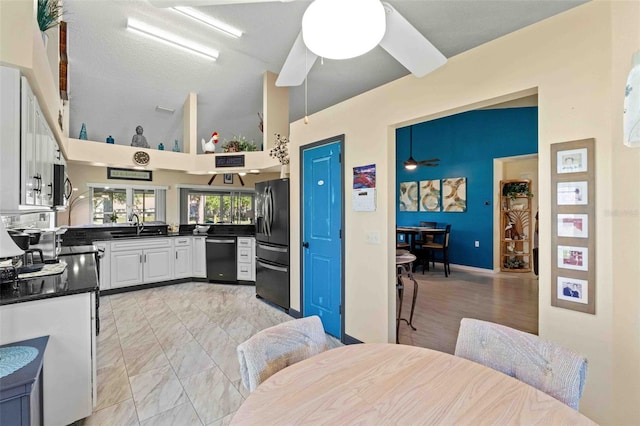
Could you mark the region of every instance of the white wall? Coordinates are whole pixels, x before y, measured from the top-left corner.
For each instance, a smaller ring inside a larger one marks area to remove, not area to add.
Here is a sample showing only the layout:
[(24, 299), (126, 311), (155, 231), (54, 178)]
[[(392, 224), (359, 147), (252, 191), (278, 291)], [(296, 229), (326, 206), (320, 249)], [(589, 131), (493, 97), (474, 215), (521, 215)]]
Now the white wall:
[[(625, 81), (632, 53), (640, 48), (640, 4), (636, 1), (609, 2), (596, 0), (451, 58), (444, 67), (420, 79), (408, 76), (341, 103), (311, 116), (307, 125), (300, 121), (291, 124), (291, 226), (291, 247), (300, 247), (299, 174), (299, 146), (345, 133), (345, 192), (351, 190), (351, 167), (374, 163), (377, 167), (377, 210), (372, 213), (353, 212), (347, 195), (345, 208), (346, 282), (345, 318), (347, 334), (366, 342), (394, 342), (395, 295), (393, 275), (395, 224), (395, 128), (408, 124), (538, 93), (539, 105), (539, 144), (540, 226), (550, 230), (550, 144), (559, 142), (590, 138), (596, 139), (596, 236), (598, 249), (596, 255), (596, 315), (589, 315), (550, 306), (551, 234), (540, 233), (540, 283), (539, 303), (540, 335), (573, 348), (589, 357), (589, 372), (580, 410), (599, 423), (640, 423), (640, 338), (640, 291), (637, 284), (640, 264), (639, 205), (640, 150), (624, 149), (621, 140), (622, 104)], [(299, 250), (293, 250), (291, 256), (291, 307), (299, 310)], [(365, 244), (365, 236), (369, 230), (379, 230), (382, 236), (380, 245)]]

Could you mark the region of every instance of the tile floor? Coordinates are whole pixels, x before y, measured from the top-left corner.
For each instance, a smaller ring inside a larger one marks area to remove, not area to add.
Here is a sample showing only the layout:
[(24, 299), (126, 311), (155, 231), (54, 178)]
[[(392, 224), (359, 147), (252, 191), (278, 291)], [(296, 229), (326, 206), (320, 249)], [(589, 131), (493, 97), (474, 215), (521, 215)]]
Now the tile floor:
[[(93, 415), (83, 420), (83, 425), (226, 425), (249, 393), (241, 383), (236, 352), (236, 346), (260, 330), (291, 319), (287, 314), (255, 297), (255, 287), (197, 283), (188, 283), (100, 297), (101, 332), (97, 339), (98, 399)], [(341, 344), (331, 337), (330, 346)]]

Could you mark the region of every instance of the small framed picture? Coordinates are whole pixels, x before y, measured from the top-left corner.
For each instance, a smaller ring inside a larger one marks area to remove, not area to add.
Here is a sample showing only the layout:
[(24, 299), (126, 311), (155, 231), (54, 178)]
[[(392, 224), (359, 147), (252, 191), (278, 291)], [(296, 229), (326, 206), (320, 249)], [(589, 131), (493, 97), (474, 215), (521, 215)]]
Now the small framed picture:
[(557, 214), (557, 237), (583, 238), (588, 238), (588, 214)]
[(588, 182), (584, 181), (580, 182), (557, 182), (557, 205), (588, 205)]
[(558, 248), (557, 264), (558, 268), (571, 269), (573, 270), (588, 271), (588, 248), (586, 247), (567, 246), (559, 245)]
[(577, 303), (588, 304), (589, 300), (588, 287), (588, 281), (585, 280), (558, 276), (557, 281), (557, 298), (559, 299)]
[(224, 184), (233, 184), (233, 174), (231, 173), (225, 173), (223, 177), (223, 180)]
[(587, 161), (587, 148), (581, 148), (572, 150), (558, 151), (557, 154), (557, 173), (559, 174), (583, 172), (588, 172)]

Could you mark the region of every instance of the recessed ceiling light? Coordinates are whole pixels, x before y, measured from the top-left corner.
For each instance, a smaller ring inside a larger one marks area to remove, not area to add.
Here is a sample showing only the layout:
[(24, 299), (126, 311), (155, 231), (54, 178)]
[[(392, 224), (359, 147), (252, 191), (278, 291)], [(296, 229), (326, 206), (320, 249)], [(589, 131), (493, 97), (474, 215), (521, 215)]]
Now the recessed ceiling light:
[(166, 31), (149, 25), (143, 22), (138, 21), (134, 19), (128, 18), (127, 23), (127, 29), (137, 33), (172, 46), (214, 61), (218, 58), (219, 54), (217, 50), (205, 47)]
[(138, 170), (145, 170), (145, 168), (141, 166), (134, 166), (133, 169)]
[(226, 35), (236, 38), (241, 37), (243, 33), (242, 31), (232, 26), (218, 20), (206, 14), (202, 13), (195, 9), (188, 7), (173, 7), (172, 9), (188, 17), (205, 24), (210, 26)]
[(257, 173), (261, 172), (257, 169), (254, 169), (250, 170), (250, 173)]
[(214, 175), (215, 174), (217, 174), (217, 172), (215, 171), (209, 171), (206, 173)]
[(244, 172), (238, 172), (238, 175), (240, 176), (244, 176), (248, 173)]

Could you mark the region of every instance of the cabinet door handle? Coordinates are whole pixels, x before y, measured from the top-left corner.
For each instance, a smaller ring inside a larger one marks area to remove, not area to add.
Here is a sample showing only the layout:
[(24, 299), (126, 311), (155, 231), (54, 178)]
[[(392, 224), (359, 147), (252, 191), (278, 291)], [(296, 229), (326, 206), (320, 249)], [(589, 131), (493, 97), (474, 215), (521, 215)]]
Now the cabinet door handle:
[(176, 250), (175, 255), (176, 261), (178, 258), (178, 253)]
[(147, 256), (148, 255), (144, 254), (144, 263), (148, 262), (147, 261)]
[(142, 254), (140, 254), (139, 257), (139, 263), (142, 263)]

